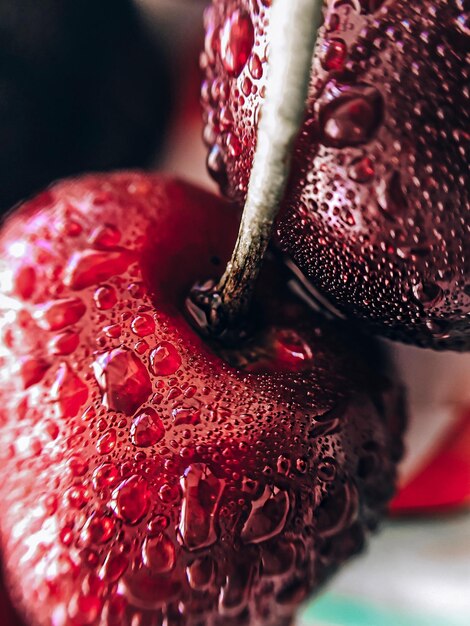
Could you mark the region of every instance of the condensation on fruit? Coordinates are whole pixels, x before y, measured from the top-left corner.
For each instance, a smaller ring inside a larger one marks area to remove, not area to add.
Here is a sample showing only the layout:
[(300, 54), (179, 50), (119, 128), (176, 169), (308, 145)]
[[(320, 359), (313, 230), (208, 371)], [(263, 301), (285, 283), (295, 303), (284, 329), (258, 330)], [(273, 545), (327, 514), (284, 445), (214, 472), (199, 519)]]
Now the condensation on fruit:
[(144, 409), (138, 413), (133, 420), (130, 432), (131, 442), (138, 447), (146, 448), (154, 445), (160, 441), (165, 435), (165, 429), (162, 421), (155, 410), (150, 408), (148, 409)]
[(336, 148), (342, 148), (356, 146), (369, 142), (376, 132), (382, 121), (383, 115), (383, 100), (379, 90), (371, 85), (357, 83), (353, 85), (339, 84), (335, 80), (326, 84), (322, 92), (316, 100), (315, 109), (318, 119), (320, 140), (324, 145)]
[(150, 396), (152, 388), (148, 370), (134, 352), (128, 349), (118, 348), (109, 352), (104, 352), (94, 361), (93, 366), (94, 373), (103, 395), (103, 403), (110, 409), (132, 415)]
[[(213, 626), (229, 623), (270, 624), (291, 618), (300, 599), (319, 587), (332, 569), (361, 547), (369, 524), (375, 526), (390, 496), (400, 449), (389, 434), (400, 417), (399, 392), (359, 357), (365, 347), (305, 310), (293, 294), (269, 295), (267, 328), (242, 346), (214, 356), (170, 303), (160, 300), (164, 288), (151, 282), (168, 262), (165, 244), (146, 247), (167, 223), (159, 224), (162, 203), (174, 208), (167, 182), (133, 173), (63, 184), (77, 186), (79, 199), (73, 220), (81, 225), (68, 230), (62, 202), (52, 194), (42, 199), (54, 209), (37, 215), (16, 233), (18, 254), (5, 268), (0, 253), (0, 277), (14, 308), (0, 310), (0, 398), (0, 462), (5, 480), (0, 488), (5, 536), (15, 537), (15, 546), (5, 545), (15, 562), (28, 562), (17, 582), (26, 602), (37, 597), (38, 623), (43, 626), (54, 613), (68, 625), (121, 626), (204, 623)], [(432, 308), (442, 296), (430, 281), (415, 282), (412, 296)], [(214, 267), (204, 245), (194, 258), (181, 257), (184, 268)], [(178, 232), (197, 241), (221, 214), (215, 211), (197, 227)], [(257, 62), (249, 58), (243, 70), (256, 73)], [(372, 166), (366, 162), (356, 165), (359, 177)], [(207, 210), (209, 196), (202, 194), (200, 211)], [(184, 209), (180, 186), (174, 193)], [(200, 250), (183, 240), (184, 250)]]
[[(330, 302), (345, 315), (363, 321), (373, 331), (426, 347), (468, 350), (470, 343), (470, 310), (468, 228), (468, 181), (470, 105), (468, 50), (470, 45), (469, 12), (464, 1), (425, 0), (419, 10), (408, 0), (329, 0), (324, 3), (324, 25), (320, 31), (313, 62), (305, 121), (295, 148), (288, 192), (277, 225), (277, 243)], [(234, 9), (247, 11), (253, 24), (254, 42), (249, 59), (236, 77), (223, 64), (218, 49), (203, 65), (205, 86), (202, 96), (209, 171), (224, 194), (243, 205), (247, 191), (267, 77), (266, 66), (270, 9), (263, 1), (213, 0), (206, 14), (206, 33), (218, 33)], [(440, 296), (432, 299), (415, 295), (419, 284), (434, 284)], [(224, 85), (224, 97), (211, 89), (212, 85)], [(231, 122), (229, 129), (220, 123), (222, 115)], [(237, 149), (233, 150), (232, 136), (238, 138)]]
[(249, 15), (239, 10), (234, 10), (227, 18), (221, 32), (220, 41), (220, 54), (224, 67), (229, 74), (238, 77), (245, 66), (253, 48), (254, 38), (253, 24)]

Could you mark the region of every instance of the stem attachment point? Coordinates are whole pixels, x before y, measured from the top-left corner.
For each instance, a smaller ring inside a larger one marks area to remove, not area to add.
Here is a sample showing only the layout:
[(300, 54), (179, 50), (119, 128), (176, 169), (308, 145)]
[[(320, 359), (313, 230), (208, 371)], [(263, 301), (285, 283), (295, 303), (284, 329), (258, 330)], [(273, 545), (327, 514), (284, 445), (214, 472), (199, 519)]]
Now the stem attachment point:
[(200, 331), (215, 338), (224, 338), (239, 333), (245, 324), (256, 282), (282, 200), (290, 172), (290, 165), (294, 142), (303, 122), (316, 35), (322, 19), (322, 0), (274, 0), (270, 13), (268, 70), (265, 101), (262, 108), (247, 196), (236, 244), (231, 258), (219, 282), (195, 287), (187, 300), (187, 309)]

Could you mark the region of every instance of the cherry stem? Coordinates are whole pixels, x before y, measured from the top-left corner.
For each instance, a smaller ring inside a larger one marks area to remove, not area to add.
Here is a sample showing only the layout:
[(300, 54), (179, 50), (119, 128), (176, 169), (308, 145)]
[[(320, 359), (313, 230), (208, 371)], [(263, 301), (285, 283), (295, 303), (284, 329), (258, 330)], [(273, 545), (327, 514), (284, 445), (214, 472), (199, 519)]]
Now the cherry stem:
[(316, 37), (322, 18), (322, 0), (274, 0), (270, 15), (268, 72), (265, 99), (261, 112), (256, 146), (246, 199), (237, 240), (232, 256), (219, 283), (212, 290), (212, 323), (230, 330), (240, 326), (248, 311), (252, 295), (267, 247), (271, 238), (274, 222), (278, 213), (290, 172), (290, 164), (293, 146), (303, 121)]

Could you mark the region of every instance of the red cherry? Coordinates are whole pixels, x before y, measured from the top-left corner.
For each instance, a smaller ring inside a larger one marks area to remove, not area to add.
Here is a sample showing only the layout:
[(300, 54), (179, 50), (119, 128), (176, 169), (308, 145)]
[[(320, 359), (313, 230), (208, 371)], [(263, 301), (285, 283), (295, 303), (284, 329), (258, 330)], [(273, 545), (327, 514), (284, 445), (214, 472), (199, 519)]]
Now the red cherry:
[[(372, 345), (345, 326), (323, 321), (286, 287), (283, 267), (267, 264), (254, 302), (262, 324), (245, 344), (216, 354), (187, 323), (181, 309), (189, 289), (198, 280), (217, 278), (234, 244), (239, 213), (207, 193), (182, 183), (139, 173), (121, 173), (59, 183), (9, 217), (0, 236), (0, 317), (1, 341), (0, 438), (2, 552), (13, 595), (22, 611), (38, 626), (166, 624), (273, 624), (291, 617), (300, 601), (319, 586), (336, 567), (362, 547), (367, 532), (375, 527), (393, 492), (403, 412), (400, 387), (391, 381)], [(57, 333), (34, 314), (56, 305), (65, 306), (67, 329), (81, 338), (72, 352), (50, 351), (50, 337)], [(39, 362), (46, 360), (49, 368), (27, 386), (13, 373), (25, 355)], [(96, 225), (105, 224), (121, 235), (91, 263)], [(14, 279), (24, 265), (35, 268), (35, 291), (15, 290)], [(74, 237), (63, 234), (70, 206), (82, 231)], [(86, 281), (70, 281), (70, 267), (78, 268), (77, 258), (86, 259)], [(138, 329), (145, 329), (146, 350), (137, 349)], [(102, 330), (118, 323), (119, 337)], [(130, 263), (108, 263), (108, 259), (130, 258)]]
[[(436, 348), (470, 349), (469, 194), (469, 67), (465, 56), (469, 46), (468, 14), (462, 2), (426, 1), (418, 12), (410, 1), (350, 0), (342, 2), (328, 0), (314, 60), (305, 121), (296, 146), (290, 184), (277, 225), (277, 243), (342, 313), (365, 320), (371, 329), (394, 338)], [(214, 0), (206, 15), (206, 32), (210, 40), (236, 14), (250, 20), (254, 34), (252, 51), (235, 77), (228, 69), (223, 49), (213, 45), (213, 53), (201, 55), (205, 78), (202, 92), (209, 170), (226, 194), (242, 203), (245, 198), (255, 145), (257, 127), (266, 85), (270, 4), (259, 0)], [(240, 146), (235, 159), (230, 146)]]

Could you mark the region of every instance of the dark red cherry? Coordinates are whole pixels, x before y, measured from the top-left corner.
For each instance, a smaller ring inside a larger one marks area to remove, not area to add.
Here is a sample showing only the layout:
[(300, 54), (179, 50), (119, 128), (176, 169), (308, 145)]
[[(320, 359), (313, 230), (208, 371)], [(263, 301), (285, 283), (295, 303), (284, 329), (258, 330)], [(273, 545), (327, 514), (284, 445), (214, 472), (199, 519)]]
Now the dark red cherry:
[[(469, 68), (467, 59), (470, 43), (467, 3), (447, 0), (423, 1), (419, 10), (409, 1), (328, 0), (314, 59), (305, 121), (296, 146), (290, 184), (277, 225), (277, 245), (290, 255), (315, 286), (344, 315), (362, 320), (374, 331), (401, 340), (435, 348), (462, 350), (470, 348), (469, 149)], [(202, 94), (209, 169), (228, 196), (244, 202), (256, 140), (256, 131), (266, 85), (270, 4), (259, 0), (214, 0), (206, 15), (206, 51), (201, 55), (205, 76)], [(236, 76), (227, 71), (225, 58), (215, 34), (237, 14), (250, 19), (254, 33), (252, 51)], [(236, 155), (230, 146), (239, 145)]]

